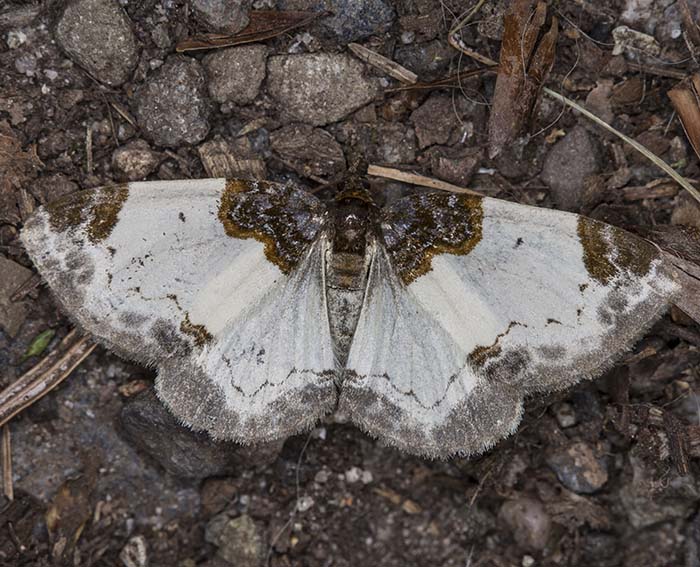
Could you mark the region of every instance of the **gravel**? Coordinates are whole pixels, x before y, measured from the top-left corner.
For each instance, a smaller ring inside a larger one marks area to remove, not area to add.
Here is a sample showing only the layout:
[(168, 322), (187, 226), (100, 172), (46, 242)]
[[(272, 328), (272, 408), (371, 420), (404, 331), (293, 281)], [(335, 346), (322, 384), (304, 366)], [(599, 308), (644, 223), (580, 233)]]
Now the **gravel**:
[(111, 0), (76, 0), (67, 3), (66, 7), (57, 24), (55, 34), (57, 41), (70, 58), (98, 80), (112, 86), (117, 86), (128, 80), (137, 62), (138, 54), (137, 42), (131, 27), (131, 23), (118, 2)]

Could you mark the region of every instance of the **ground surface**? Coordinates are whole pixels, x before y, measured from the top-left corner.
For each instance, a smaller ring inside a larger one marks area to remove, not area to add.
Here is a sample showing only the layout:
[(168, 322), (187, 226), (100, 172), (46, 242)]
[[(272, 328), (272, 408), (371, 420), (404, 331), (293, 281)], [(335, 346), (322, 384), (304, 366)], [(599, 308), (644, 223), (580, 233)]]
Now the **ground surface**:
[[(256, 565), (517, 566), (521, 565), (700, 566), (700, 501), (697, 435), (700, 411), (700, 328), (675, 309), (604, 377), (558, 395), (530, 401), (519, 432), (479, 459), (431, 463), (382, 446), (349, 425), (327, 423), (282, 445), (251, 451), (214, 443), (179, 428), (149, 392), (152, 374), (98, 348), (63, 385), (10, 423), (15, 501), (0, 500), (0, 564), (6, 565), (251, 566)], [(345, 46), (354, 40), (396, 61), (428, 83), (480, 65), (449, 47), (446, 33), (468, 6), (428, 0), (328, 1), (336, 15), (251, 46), (175, 55), (175, 45), (194, 32), (241, 28), (249, 8), (246, 2), (163, 0), (9, 2), (0, 3), (0, 239), (0, 386), (5, 387), (39, 360), (23, 355), (40, 332), (56, 330), (50, 351), (71, 327), (42, 286), (16, 304), (6, 299), (32, 268), (16, 237), (23, 221), (37, 206), (72, 191), (124, 180), (235, 176), (292, 179), (311, 189), (345, 171), (348, 140), (355, 138), (370, 163), (406, 168), (508, 200), (584, 213), (635, 231), (679, 223), (700, 228), (700, 210), (657, 170), (617, 140), (546, 98), (535, 112), (530, 130), (491, 159), (486, 156), (488, 120), (495, 75), (481, 72), (458, 87), (389, 91), (400, 84), (352, 56)], [(697, 160), (666, 96), (667, 89), (698, 67), (681, 35), (680, 3), (667, 0), (565, 1), (549, 8), (561, 21), (555, 63), (548, 85), (581, 102), (694, 180), (700, 177)], [(498, 3), (488, 1), (461, 36), (466, 45), (493, 60), (499, 55)], [(624, 24), (655, 37), (661, 49), (613, 56), (612, 29)], [(255, 8), (311, 10), (321, 5), (313, 0), (260, 0)], [(377, 194), (391, 200), (409, 188), (376, 179)], [(342, 80), (327, 80), (332, 69), (340, 69)], [(640, 69), (629, 56), (643, 57)]]

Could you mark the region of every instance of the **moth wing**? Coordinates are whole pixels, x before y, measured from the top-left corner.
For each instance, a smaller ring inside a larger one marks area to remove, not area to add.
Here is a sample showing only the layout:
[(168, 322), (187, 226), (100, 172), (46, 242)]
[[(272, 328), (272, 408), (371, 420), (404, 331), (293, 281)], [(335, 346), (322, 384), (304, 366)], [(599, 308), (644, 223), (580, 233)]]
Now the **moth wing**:
[(404, 198), (385, 210), (364, 306), (349, 355), (349, 372), (339, 404), (366, 430), (409, 451), (435, 456), (479, 453), (515, 429), (520, 420), (522, 401), (527, 394), (564, 388), (584, 378), (594, 378), (610, 367), (619, 353), (629, 348), (667, 308), (678, 288), (669, 269), (654, 246), (622, 230), (578, 215), (520, 205), (494, 199), (442, 194), (424, 194)]
[(336, 396), (332, 381), (334, 362), (323, 289), (326, 239), (324, 235), (325, 209), (318, 199), (299, 189), (270, 183), (215, 179), (211, 180), (135, 183), (80, 192), (41, 209), (27, 222), (22, 237), (26, 250), (68, 314), (107, 346), (126, 357), (158, 368), (156, 388), (161, 398), (184, 423), (218, 437), (254, 443), (281, 437), (306, 427), (333, 407)]

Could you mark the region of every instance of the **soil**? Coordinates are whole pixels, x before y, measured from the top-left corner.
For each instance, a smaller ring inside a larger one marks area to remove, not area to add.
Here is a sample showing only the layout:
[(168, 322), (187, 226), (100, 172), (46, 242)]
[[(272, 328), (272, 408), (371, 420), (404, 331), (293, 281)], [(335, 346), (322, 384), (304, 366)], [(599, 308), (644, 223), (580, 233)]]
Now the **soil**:
[[(152, 371), (123, 361), (100, 346), (59, 387), (9, 422), (14, 500), (0, 496), (0, 565), (149, 566), (504, 566), (700, 567), (700, 398), (700, 326), (676, 307), (604, 376), (564, 392), (529, 400), (519, 431), (479, 458), (432, 461), (406, 455), (376, 442), (351, 425), (329, 421), (281, 444), (250, 450), (215, 442), (182, 428), (151, 395)], [(489, 143), (489, 117), (496, 79), (482, 64), (448, 46), (448, 32), (469, 6), (446, 0), (349, 1), (257, 0), (253, 10), (331, 10), (335, 13), (249, 47), (175, 53), (175, 45), (193, 34), (211, 31), (219, 9), (248, 14), (251, 2), (164, 0), (46, 0), (39, 2), (6, 0), (0, 4), (0, 312), (0, 388), (8, 386), (58, 345), (72, 327), (45, 287), (37, 287), (17, 303), (8, 298), (33, 267), (17, 238), (23, 222), (37, 207), (70, 192), (123, 181), (236, 176), (291, 180), (310, 190), (344, 172), (352, 140), (370, 163), (409, 170), (511, 201), (581, 213), (641, 233), (679, 225), (700, 229), (700, 207), (653, 165), (615, 137), (551, 99), (542, 96), (515, 139), (494, 156)], [(665, 93), (698, 69), (697, 48), (682, 35), (681, 2), (622, 0), (604, 2), (564, 0), (548, 5), (548, 22), (556, 15), (560, 26), (553, 67), (545, 85), (582, 103), (628, 136), (637, 139), (691, 180), (700, 178), (699, 162)], [(488, 1), (462, 33), (462, 41), (476, 53), (498, 60), (503, 5)], [(463, 81), (410, 89), (352, 55), (346, 44), (355, 41), (397, 62), (427, 83), (462, 73)], [(371, 185), (385, 201), (418, 189), (376, 178)], [(646, 35), (616, 42), (621, 24)], [(36, 338), (48, 329), (54, 333), (43, 349)], [(329, 82), (328, 73), (339, 67), (345, 80)], [(691, 0), (689, 8), (698, 22), (700, 7)]]

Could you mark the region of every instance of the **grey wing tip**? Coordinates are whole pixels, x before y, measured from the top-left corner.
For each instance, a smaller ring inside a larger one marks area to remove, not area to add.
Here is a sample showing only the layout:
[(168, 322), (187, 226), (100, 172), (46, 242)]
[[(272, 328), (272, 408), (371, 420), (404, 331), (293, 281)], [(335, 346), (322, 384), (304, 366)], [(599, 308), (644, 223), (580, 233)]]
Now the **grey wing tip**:
[(482, 383), (450, 411), (440, 425), (421, 423), (410, 417), (410, 409), (402, 408), (371, 391), (356, 389), (346, 391), (341, 401), (341, 410), (352, 417), (353, 422), (368, 434), (395, 448), (410, 454), (432, 459), (448, 459), (455, 456), (467, 457), (482, 454), (490, 449), (503, 439), (515, 432), (522, 418), (523, 408), (523, 393), (511, 387), (498, 388), (494, 385)]
[(335, 388), (309, 388), (295, 392), (272, 404), (264, 411), (252, 417), (243, 418), (227, 400), (221, 388), (206, 375), (204, 371), (193, 363), (180, 361), (177, 365), (159, 366), (155, 387), (158, 397), (182, 424), (196, 431), (206, 431), (214, 440), (231, 441), (244, 445), (273, 442), (309, 430), (325, 415), (332, 412), (336, 404)]

